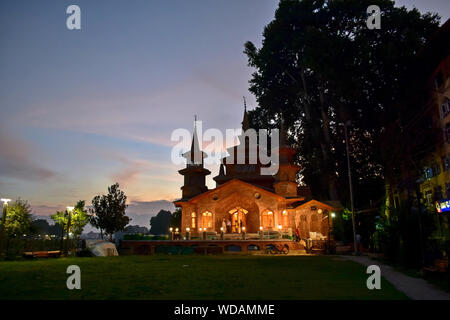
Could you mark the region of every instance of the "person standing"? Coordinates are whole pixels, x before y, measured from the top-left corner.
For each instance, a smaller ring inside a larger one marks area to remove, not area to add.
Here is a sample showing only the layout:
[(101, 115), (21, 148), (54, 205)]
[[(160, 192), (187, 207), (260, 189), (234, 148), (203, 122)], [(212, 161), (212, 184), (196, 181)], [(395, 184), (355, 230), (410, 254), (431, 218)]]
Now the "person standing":
[(231, 233), (231, 222), (229, 218), (228, 218), (226, 222), (226, 227), (227, 233)]
[(223, 232), (225, 232), (227, 230), (226, 221), (225, 223), (225, 218), (223, 218), (221, 227), (222, 227)]

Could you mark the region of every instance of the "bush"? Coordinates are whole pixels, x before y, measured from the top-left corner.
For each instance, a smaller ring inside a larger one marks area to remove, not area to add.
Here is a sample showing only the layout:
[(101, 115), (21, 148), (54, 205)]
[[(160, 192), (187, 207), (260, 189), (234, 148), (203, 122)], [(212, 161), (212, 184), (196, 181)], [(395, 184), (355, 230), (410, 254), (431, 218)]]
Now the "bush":
[(133, 234), (125, 234), (123, 238), (125, 240), (168, 240), (170, 236), (166, 235), (151, 235)]

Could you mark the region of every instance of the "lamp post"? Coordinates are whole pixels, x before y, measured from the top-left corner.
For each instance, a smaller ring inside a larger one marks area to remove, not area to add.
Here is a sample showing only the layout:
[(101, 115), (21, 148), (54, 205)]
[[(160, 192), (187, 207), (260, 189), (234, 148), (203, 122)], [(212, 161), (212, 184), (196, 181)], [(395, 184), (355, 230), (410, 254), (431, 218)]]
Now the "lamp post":
[(332, 224), (330, 224), (330, 215), (332, 219), (335, 217), (335, 213), (333, 212), (329, 213), (328, 213), (327, 217), (328, 227), (328, 235), (327, 240), (328, 244), (327, 247), (328, 253), (330, 253), (331, 245), (331, 232)]
[(179, 227), (175, 228), (175, 239), (178, 240), (179, 240), (179, 228), (177, 228)]
[(246, 229), (244, 225), (242, 228), (242, 239), (245, 240), (246, 236), (245, 229)]
[(0, 260), (3, 256), (3, 251), (5, 239), (5, 234), (6, 228), (5, 226), (7, 213), (8, 203), (9, 201), (10, 203), (11, 199), (4, 199), (4, 198), (0, 200), (3, 202), (2, 219), (2, 221), (0, 233)]
[(206, 240), (206, 227), (204, 227), (203, 230), (203, 240)]
[(223, 240), (224, 238), (224, 229), (222, 226), (220, 229), (220, 239)]
[(278, 225), (279, 232), (279, 236), (281, 240), (282, 238), (282, 225), (280, 225), (282, 224)]
[(171, 227), (169, 228), (170, 234), (170, 240), (174, 240), (173, 228)]
[(264, 236), (263, 233), (263, 227), (261, 226), (260, 225), (259, 238), (262, 240)]
[(190, 229), (188, 226), (186, 229), (186, 240), (189, 240), (190, 236)]
[(67, 232), (66, 231), (67, 237), (66, 242), (66, 246), (64, 254), (66, 256), (68, 255), (70, 239), (70, 233), (71, 223), (72, 213), (74, 209), (74, 207), (68, 206), (66, 211), (68, 215)]
[(356, 234), (355, 223), (354, 210), (353, 195), (352, 184), (351, 169), (349, 151), (349, 149), (347, 127), (350, 123), (350, 121), (346, 121), (344, 124), (345, 139), (346, 147), (347, 158), (348, 174), (349, 185), (350, 197), (351, 206), (352, 218), (353, 238), (354, 242), (354, 255), (358, 254), (358, 250), (356, 240)]

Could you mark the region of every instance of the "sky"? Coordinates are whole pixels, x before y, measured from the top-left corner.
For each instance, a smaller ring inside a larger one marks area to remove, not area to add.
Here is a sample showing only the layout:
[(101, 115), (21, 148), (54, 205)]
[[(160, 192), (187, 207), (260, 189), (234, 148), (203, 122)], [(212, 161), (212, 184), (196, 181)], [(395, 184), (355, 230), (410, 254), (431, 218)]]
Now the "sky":
[[(183, 178), (177, 172), (182, 166), (171, 163), (171, 151), (174, 144), (169, 138), (176, 128), (192, 129), (194, 114), (203, 122), (204, 130), (211, 128), (239, 128), (243, 113), (242, 97), (246, 96), (249, 109), (256, 107), (256, 100), (248, 91), (248, 84), (252, 71), (243, 52), (244, 42), (251, 41), (260, 47), (264, 26), (273, 19), (277, 0), (163, 0), (70, 0), (35, 1), (1, 0), (0, 6), (0, 197), (27, 199), (36, 214), (47, 215), (83, 199), (89, 203), (95, 195), (106, 193), (108, 185), (118, 182), (127, 195), (133, 212), (152, 213), (162, 200), (173, 200), (180, 197)], [(450, 0), (403, 1), (397, 4), (440, 13), (445, 21), (450, 14)], [(66, 26), (66, 7), (76, 3), (81, 9), (81, 30), (68, 30)], [(214, 187), (213, 179), (218, 167), (208, 167), (213, 173), (208, 178), (208, 187)]]

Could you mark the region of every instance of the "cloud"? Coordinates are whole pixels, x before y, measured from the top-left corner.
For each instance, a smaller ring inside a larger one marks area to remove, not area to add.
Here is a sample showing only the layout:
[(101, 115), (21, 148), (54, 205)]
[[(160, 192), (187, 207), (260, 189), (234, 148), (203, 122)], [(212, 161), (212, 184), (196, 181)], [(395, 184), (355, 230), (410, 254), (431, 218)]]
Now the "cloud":
[(34, 159), (39, 158), (40, 154), (39, 151), (34, 148), (25, 141), (17, 137), (11, 135), (4, 132), (0, 131), (0, 176), (23, 180), (30, 181), (30, 180), (35, 181), (47, 180), (56, 177), (57, 173), (41, 166), (35, 163)]
[(38, 216), (48, 216), (53, 214), (57, 212), (55, 211), (62, 211), (66, 209), (66, 207), (62, 205), (58, 206), (54, 206), (40, 205), (35, 206), (31, 205), (33, 215)]

